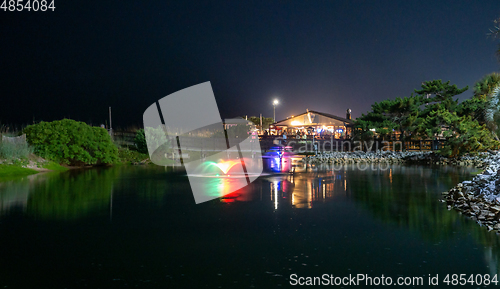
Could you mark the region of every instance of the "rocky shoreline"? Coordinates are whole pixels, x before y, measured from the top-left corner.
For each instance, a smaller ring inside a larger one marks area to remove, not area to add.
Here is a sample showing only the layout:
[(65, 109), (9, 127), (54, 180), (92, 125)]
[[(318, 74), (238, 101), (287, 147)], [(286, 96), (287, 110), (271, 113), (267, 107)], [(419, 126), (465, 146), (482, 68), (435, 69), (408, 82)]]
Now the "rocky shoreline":
[(475, 156), (463, 156), (459, 158), (453, 159), (446, 158), (430, 152), (389, 152), (334, 152), (320, 153), (314, 156), (303, 157), (303, 161), (311, 164), (330, 163), (346, 164), (357, 163), (378, 163), (401, 164), (423, 164), (446, 165), (471, 166), (483, 169), (482, 173), (478, 174), (471, 180), (464, 181), (458, 184), (447, 192), (443, 192), (444, 199), (439, 200), (446, 203), (449, 210), (454, 209), (474, 220), (481, 226), (485, 226), (488, 231), (494, 231), (500, 234), (500, 153), (491, 151), (486, 153), (481, 153)]
[(486, 166), (483, 172), (475, 176), (472, 180), (464, 181), (458, 184), (453, 188), (447, 192), (443, 192), (444, 198), (442, 201), (447, 203), (449, 210), (455, 209), (475, 221), (481, 226), (485, 226), (490, 231), (500, 232), (500, 158), (500, 154), (494, 153), (490, 153), (483, 161)]
[(325, 152), (310, 156), (306, 156), (301, 160), (307, 163), (314, 164), (326, 163), (341, 164), (366, 163), (378, 163), (401, 164), (424, 164), (447, 165), (474, 166), (480, 168), (490, 164), (489, 157), (492, 153), (482, 153), (475, 156), (463, 156), (459, 158), (447, 158), (436, 154), (432, 152), (422, 152), (418, 151), (414, 152), (403, 152), (381, 151), (375, 152)]

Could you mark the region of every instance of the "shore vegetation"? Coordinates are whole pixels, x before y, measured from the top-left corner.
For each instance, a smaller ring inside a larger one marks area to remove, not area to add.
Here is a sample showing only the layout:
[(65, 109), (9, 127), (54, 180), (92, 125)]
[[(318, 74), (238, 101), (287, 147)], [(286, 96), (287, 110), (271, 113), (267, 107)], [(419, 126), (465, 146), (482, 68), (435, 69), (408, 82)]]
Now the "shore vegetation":
[(69, 165), (76, 166), (104, 164), (111, 164), (118, 161), (118, 148), (112, 143), (111, 138), (108, 133), (104, 128), (96, 127), (92, 127), (82, 122), (67, 119), (48, 122), (41, 122), (36, 124), (30, 125), (24, 129), (28, 143), (34, 147), (34, 153), (46, 159)]
[[(355, 121), (355, 138), (366, 141), (379, 137), (383, 139), (392, 139), (397, 131), (400, 139), (403, 143), (410, 140), (429, 139), (440, 139), (445, 141), (445, 146), (439, 151), (443, 156), (454, 157), (468, 153), (482, 152), (492, 149), (498, 149), (500, 145), (496, 132), (498, 127), (496, 123), (500, 117), (496, 117), (499, 106), (494, 107), (494, 102), (498, 100), (498, 96), (493, 96), (486, 88), (476, 93), (472, 98), (460, 103), (456, 97), (466, 91), (468, 87), (461, 88), (441, 80), (433, 80), (422, 83), (421, 90), (415, 90), (413, 94), (408, 97), (385, 100), (372, 105), (372, 110)], [(478, 83), (475, 87), (483, 87)]]

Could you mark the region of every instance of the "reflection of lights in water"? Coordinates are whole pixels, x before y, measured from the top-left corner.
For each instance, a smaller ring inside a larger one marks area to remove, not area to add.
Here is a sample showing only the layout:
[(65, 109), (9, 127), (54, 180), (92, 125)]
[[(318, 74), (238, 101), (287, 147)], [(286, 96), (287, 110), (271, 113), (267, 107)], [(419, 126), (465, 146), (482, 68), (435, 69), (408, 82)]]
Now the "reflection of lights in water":
[(269, 162), (271, 162), (270, 166), (272, 170), (276, 172), (280, 172), (282, 168), (282, 160), (284, 160), (280, 157), (275, 157)]
[(274, 209), (277, 210), (278, 206), (278, 182), (274, 181), (276, 182), (273, 182), (274, 196)]
[[(247, 163), (245, 172), (242, 159), (227, 159), (224, 157), (215, 156), (210, 160), (197, 160), (185, 164), (191, 188), (195, 197), (195, 201), (213, 199), (222, 197), (233, 192), (235, 192), (249, 185), (250, 181), (259, 176), (261, 172), (262, 164), (260, 161), (260, 169), (258, 166), (254, 167), (252, 162)], [(247, 170), (252, 170), (249, 174)], [(241, 191), (237, 194), (241, 195)], [(237, 197), (238, 201), (241, 198)]]
[(223, 178), (208, 178), (206, 182), (205, 181), (204, 193), (208, 196), (209, 196), (213, 198), (217, 198), (223, 196), (225, 192), (226, 188), (226, 182), (227, 180)]
[(308, 183), (308, 185), (310, 189), (307, 190), (308, 198), (307, 204), (307, 208), (311, 208), (312, 204), (312, 195), (313, 185), (312, 183)]
[[(242, 180), (244, 178), (212, 177), (207, 177), (209, 178), (204, 178), (203, 185), (205, 195), (214, 198), (224, 197), (225, 196), (229, 198), (234, 198), (234, 192), (241, 188)], [(240, 193), (237, 194), (239, 197)], [(246, 180), (244, 182), (246, 185)]]
[(347, 188), (347, 182), (346, 175), (342, 176), (337, 173), (333, 175), (326, 175), (326, 173), (317, 176), (316, 178), (312, 179), (299, 174), (283, 176), (279, 178), (268, 179), (269, 183), (264, 186), (270, 185), (268, 193), (270, 195), (270, 199), (266, 199), (271, 202), (276, 210), (279, 206), (278, 202), (286, 202), (286, 206), (291, 204), (293, 208), (302, 209), (312, 209), (315, 202), (329, 202), (338, 197), (342, 198), (349, 195)]
[(392, 169), (389, 170), (389, 176), (390, 182), (392, 185)]

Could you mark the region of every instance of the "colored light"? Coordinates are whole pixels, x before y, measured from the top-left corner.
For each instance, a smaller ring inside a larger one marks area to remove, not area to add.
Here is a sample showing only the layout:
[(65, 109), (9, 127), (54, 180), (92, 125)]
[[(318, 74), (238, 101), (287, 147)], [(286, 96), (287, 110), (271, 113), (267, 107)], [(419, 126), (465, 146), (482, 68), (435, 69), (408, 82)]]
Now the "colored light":
[(225, 174), (235, 165), (239, 163), (241, 163), (241, 161), (234, 161), (228, 160), (230, 161), (225, 161), (217, 163), (209, 163), (216, 166)]

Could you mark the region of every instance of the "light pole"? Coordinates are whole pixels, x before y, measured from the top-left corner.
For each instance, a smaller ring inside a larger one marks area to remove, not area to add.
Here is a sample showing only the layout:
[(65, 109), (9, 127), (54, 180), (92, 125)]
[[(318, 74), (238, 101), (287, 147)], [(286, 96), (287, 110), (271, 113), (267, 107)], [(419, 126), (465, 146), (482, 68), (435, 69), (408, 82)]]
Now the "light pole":
[(274, 99), (273, 104), (273, 118), (274, 122), (276, 122), (275, 113), (275, 109), (276, 105), (280, 104), (278, 103), (280, 102), (276, 99)]

